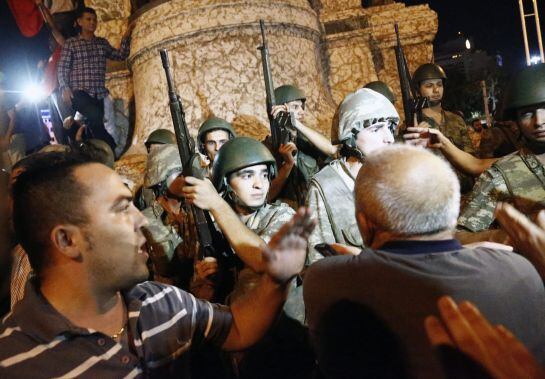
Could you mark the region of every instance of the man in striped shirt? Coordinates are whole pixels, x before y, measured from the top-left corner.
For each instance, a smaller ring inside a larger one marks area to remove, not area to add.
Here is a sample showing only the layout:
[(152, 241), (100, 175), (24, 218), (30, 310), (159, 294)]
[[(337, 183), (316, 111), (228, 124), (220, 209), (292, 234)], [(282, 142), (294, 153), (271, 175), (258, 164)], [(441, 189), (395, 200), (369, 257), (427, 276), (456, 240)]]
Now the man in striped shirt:
[(14, 187), (14, 226), (18, 238), (27, 253), (36, 276), (28, 285), (25, 296), (2, 322), (0, 329), (0, 377), (19, 378), (82, 377), (94, 378), (187, 377), (190, 363), (190, 350), (204, 344), (213, 344), (228, 350), (244, 349), (260, 339), (276, 317), (285, 299), (289, 281), (301, 270), (305, 259), (306, 239), (314, 226), (307, 212), (302, 210), (274, 236), (264, 251), (265, 271), (258, 286), (228, 308), (199, 300), (178, 288), (144, 281), (148, 275), (142, 228), (147, 220), (133, 205), (130, 192), (115, 172), (103, 165), (87, 161), (68, 153), (50, 153), (45, 159), (37, 160), (19, 177)]

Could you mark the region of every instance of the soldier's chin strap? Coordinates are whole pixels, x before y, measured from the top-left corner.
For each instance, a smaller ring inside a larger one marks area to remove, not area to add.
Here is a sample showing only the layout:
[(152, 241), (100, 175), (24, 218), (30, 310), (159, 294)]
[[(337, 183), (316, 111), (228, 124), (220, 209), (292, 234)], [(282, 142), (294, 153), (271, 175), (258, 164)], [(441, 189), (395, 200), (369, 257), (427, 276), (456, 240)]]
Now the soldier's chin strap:
[(526, 147), (535, 154), (537, 155), (545, 153), (545, 142), (536, 141), (536, 140), (524, 137), (523, 138)]
[(257, 211), (262, 208), (265, 204), (265, 202), (262, 204), (258, 206), (249, 206), (243, 203), (240, 199), (228, 184), (225, 193), (225, 198), (228, 203), (232, 205), (234, 205), (240, 208), (241, 208), (249, 213), (253, 213)]

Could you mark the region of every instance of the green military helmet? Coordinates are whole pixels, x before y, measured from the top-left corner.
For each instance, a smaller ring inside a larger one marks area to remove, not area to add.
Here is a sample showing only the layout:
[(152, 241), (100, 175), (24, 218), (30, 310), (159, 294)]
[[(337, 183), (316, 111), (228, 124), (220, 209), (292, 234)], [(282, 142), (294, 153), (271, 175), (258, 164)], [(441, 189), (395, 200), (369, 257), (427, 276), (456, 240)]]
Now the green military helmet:
[(506, 119), (514, 120), (516, 116), (515, 111), (520, 108), (531, 106), (545, 102), (545, 64), (539, 64), (524, 68), (514, 76), (506, 93), (503, 106), (503, 118)]
[(293, 101), (301, 100), (304, 104), (306, 100), (306, 97), (302, 90), (292, 85), (284, 85), (275, 89), (274, 92), (275, 100), (277, 105), (281, 105)]
[(444, 69), (440, 66), (434, 63), (426, 63), (417, 68), (413, 75), (413, 85), (417, 90), (420, 84), (420, 83), (426, 80), (438, 79), (442, 79), (443, 81), (447, 79)]
[(396, 100), (396, 98), (391, 88), (385, 82), (381, 81), (373, 81), (368, 83), (362, 88), (367, 88), (379, 93), (386, 97), (392, 104), (394, 104)]
[(199, 142), (199, 149), (202, 154), (206, 154), (204, 147), (204, 140), (207, 133), (217, 130), (222, 130), (227, 131), (229, 135), (229, 139), (232, 139), (236, 137), (236, 134), (231, 124), (225, 120), (214, 116), (212, 116), (205, 121), (199, 128), (197, 138)]
[(115, 155), (113, 151), (109, 145), (105, 141), (98, 139), (90, 139), (81, 143), (78, 147), (79, 151), (84, 155), (95, 161), (99, 162), (113, 169), (115, 160)]
[(176, 138), (174, 133), (169, 130), (165, 129), (157, 129), (150, 133), (144, 144), (148, 150), (150, 146), (154, 144), (176, 144)]
[(157, 185), (168, 179), (172, 175), (177, 175), (182, 172), (182, 166), (178, 150), (176, 144), (163, 144), (152, 150), (148, 156), (147, 162), (146, 173), (144, 180), (144, 187), (149, 188)]
[(260, 142), (252, 138), (246, 137), (237, 137), (223, 145), (219, 151), (214, 162), (212, 172), (212, 181), (218, 191), (221, 192), (227, 188), (227, 179), (230, 174), (246, 167), (262, 164), (266, 164), (270, 169), (270, 180), (276, 175), (276, 162), (270, 151)]

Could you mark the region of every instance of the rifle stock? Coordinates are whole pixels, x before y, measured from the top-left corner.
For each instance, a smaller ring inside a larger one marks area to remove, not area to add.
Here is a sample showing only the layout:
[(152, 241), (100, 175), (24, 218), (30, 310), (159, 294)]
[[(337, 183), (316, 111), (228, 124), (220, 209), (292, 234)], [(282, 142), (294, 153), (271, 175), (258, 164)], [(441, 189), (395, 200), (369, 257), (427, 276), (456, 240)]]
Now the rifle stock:
[[(167, 50), (161, 48), (160, 53), (163, 67), (165, 71), (168, 87), (169, 103), (172, 120), (184, 176), (192, 176), (201, 177), (200, 173), (192, 168), (196, 167), (195, 163), (199, 159), (194, 150), (194, 145), (191, 140), (185, 119), (185, 115), (182, 102), (176, 93), (171, 74)], [(200, 248), (199, 255), (199, 259), (206, 257), (216, 256), (211, 230), (215, 230), (209, 215), (203, 210), (195, 206), (191, 206), (191, 211), (194, 217)]]

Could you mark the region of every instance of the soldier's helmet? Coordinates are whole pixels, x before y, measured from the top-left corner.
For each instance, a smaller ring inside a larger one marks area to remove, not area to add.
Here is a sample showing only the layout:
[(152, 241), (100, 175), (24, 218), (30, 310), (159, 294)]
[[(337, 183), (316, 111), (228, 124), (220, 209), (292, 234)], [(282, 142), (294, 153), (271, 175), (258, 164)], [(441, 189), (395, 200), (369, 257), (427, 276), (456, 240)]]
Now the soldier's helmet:
[(171, 176), (180, 174), (182, 171), (182, 166), (178, 150), (176, 144), (164, 144), (152, 150), (148, 156), (147, 162), (146, 173), (144, 180), (144, 187), (149, 188), (158, 185), (167, 180)]
[(390, 87), (385, 82), (381, 81), (372, 81), (365, 85), (363, 88), (367, 88), (375, 91), (383, 95), (384, 96), (393, 104), (395, 103), (396, 99), (395, 95)]
[(417, 90), (419, 87), (421, 82), (426, 81), (424, 80), (442, 79), (443, 81), (447, 79), (446, 73), (442, 67), (434, 63), (426, 63), (417, 68), (413, 75), (413, 85)]
[(503, 105), (503, 119), (508, 120), (514, 120), (516, 116), (516, 110), (522, 108), (531, 106), (545, 102), (545, 64), (540, 64), (524, 68), (513, 77), (506, 93)]
[(304, 104), (306, 100), (306, 97), (302, 90), (292, 85), (282, 85), (284, 86), (277, 87), (274, 91), (275, 101), (276, 99), (276, 104), (281, 105), (293, 101), (301, 100)]
[(149, 151), (150, 146), (154, 144), (176, 144), (176, 138), (174, 133), (169, 130), (165, 129), (157, 129), (150, 133), (144, 144)]
[(236, 134), (231, 124), (225, 120), (214, 116), (209, 118), (200, 126), (197, 137), (199, 144), (199, 150), (202, 154), (206, 154), (206, 151), (204, 145), (206, 134), (213, 131), (218, 130), (223, 130), (228, 132), (230, 140), (236, 137)]
[(395, 108), (389, 100), (384, 96), (377, 92), (367, 88), (363, 88), (346, 96), (339, 108), (339, 129), (338, 133), (339, 141), (352, 148), (356, 148), (356, 137), (359, 132), (365, 128), (379, 123), (383, 123), (393, 131), (397, 126), (399, 122), (399, 116)]
[(269, 171), (270, 179), (274, 178), (276, 171), (276, 162), (270, 151), (260, 142), (252, 138), (246, 137), (236, 137), (223, 145), (219, 151), (213, 166), (212, 173), (212, 181), (218, 192), (222, 192), (227, 189), (227, 179), (229, 175), (243, 168), (263, 164), (267, 165)]
[(115, 160), (115, 155), (113, 151), (109, 145), (105, 141), (98, 139), (90, 139), (82, 142), (78, 147), (79, 151), (83, 154), (91, 159), (99, 162), (113, 169)]

